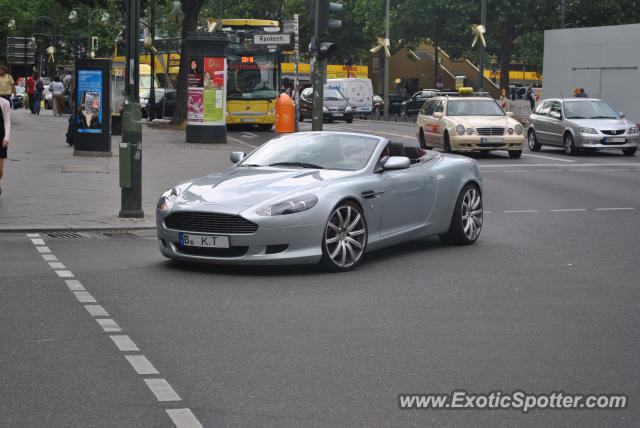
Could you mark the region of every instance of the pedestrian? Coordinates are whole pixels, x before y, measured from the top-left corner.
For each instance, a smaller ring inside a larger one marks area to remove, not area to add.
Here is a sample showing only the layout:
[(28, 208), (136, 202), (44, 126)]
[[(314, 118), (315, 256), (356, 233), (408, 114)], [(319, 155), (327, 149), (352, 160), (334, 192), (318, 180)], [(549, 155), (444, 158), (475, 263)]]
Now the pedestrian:
[[(3, 97), (0, 97), (0, 142), (1, 140), (0, 149), (0, 180), (3, 175), (4, 160), (7, 158), (7, 152), (10, 140), (10, 133), (11, 127), (10, 121), (11, 103)], [(2, 193), (2, 189), (0, 186), (0, 194)]]
[(578, 97), (583, 98), (589, 98), (588, 94), (586, 93), (584, 88), (579, 88), (579, 92)]
[(574, 87), (573, 96), (576, 97), (580, 97), (580, 89), (581, 88), (577, 87), (575, 89)]
[(34, 108), (35, 94), (35, 85), (37, 72), (34, 72), (33, 75), (28, 77), (26, 81), (26, 86), (25, 91), (28, 97), (28, 106), (31, 113), (35, 114)]
[(35, 85), (33, 110), (34, 114), (39, 115), (41, 107), (42, 98), (44, 89), (44, 84), (38, 72), (34, 72)]
[(11, 96), (16, 93), (15, 83), (11, 75), (7, 73), (7, 69), (4, 65), (0, 65), (0, 96), (10, 102), (11, 106)]
[(533, 111), (535, 108), (535, 98), (533, 95), (533, 93), (531, 88), (530, 86), (527, 90), (525, 99), (529, 101), (531, 111)]
[(499, 99), (499, 104), (500, 106), (505, 112), (510, 111), (509, 103), (509, 99), (507, 95), (507, 90), (502, 88), (501, 93)]
[(60, 76), (55, 76), (54, 81), (50, 84), (48, 89), (52, 94), (52, 98), (53, 112), (54, 116), (62, 116), (63, 109), (64, 105), (64, 85), (60, 80)]

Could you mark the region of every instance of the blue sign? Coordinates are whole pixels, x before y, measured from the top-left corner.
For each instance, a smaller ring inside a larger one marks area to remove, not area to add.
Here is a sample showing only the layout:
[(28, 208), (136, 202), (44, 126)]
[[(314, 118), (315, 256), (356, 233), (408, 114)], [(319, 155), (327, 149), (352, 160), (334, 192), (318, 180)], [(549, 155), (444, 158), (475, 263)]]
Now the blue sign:
[(76, 103), (78, 111), (77, 120), (77, 132), (82, 133), (94, 133), (98, 134), (102, 133), (103, 116), (102, 103), (102, 96), (103, 90), (102, 83), (102, 71), (91, 69), (78, 69), (77, 96)]

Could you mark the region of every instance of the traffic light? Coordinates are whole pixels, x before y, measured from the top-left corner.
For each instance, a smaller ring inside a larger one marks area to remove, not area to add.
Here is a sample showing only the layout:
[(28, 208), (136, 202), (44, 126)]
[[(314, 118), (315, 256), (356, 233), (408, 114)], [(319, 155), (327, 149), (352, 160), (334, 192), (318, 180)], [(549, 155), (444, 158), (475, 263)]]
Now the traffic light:
[(327, 42), (320, 42), (318, 45), (317, 51), (317, 55), (319, 59), (324, 59), (333, 54), (337, 49), (337, 44), (331, 42), (325, 41)]
[(335, 13), (341, 13), (343, 9), (343, 5), (338, 3), (331, 2), (327, 0), (316, 0), (319, 1), (318, 16), (318, 35), (321, 37), (327, 34), (331, 31), (336, 31), (341, 29), (342, 25), (342, 21), (330, 18), (330, 14)]

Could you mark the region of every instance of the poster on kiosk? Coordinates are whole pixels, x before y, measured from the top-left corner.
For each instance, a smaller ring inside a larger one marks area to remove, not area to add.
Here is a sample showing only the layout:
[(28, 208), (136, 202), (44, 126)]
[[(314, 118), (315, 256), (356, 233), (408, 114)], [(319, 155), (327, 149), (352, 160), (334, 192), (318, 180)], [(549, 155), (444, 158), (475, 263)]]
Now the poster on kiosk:
[(226, 71), (226, 59), (221, 57), (211, 57), (191, 56), (189, 63), (188, 87), (187, 96), (188, 125), (225, 125), (226, 99), (225, 77)]

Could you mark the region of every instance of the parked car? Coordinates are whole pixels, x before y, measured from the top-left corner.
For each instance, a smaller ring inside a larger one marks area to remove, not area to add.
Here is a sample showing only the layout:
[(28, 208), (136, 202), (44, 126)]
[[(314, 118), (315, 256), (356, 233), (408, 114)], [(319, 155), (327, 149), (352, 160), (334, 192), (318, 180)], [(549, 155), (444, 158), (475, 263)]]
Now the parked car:
[(372, 112), (372, 102), (373, 92), (371, 80), (367, 78), (337, 78), (335, 79), (327, 79), (326, 87), (338, 89), (340, 92), (346, 99), (356, 115), (369, 116)]
[[(399, 115), (402, 104), (405, 100), (402, 96), (395, 94), (388, 94), (389, 104), (389, 115)], [(373, 102), (373, 115), (379, 116), (384, 114), (384, 100), (382, 96), (376, 95)]]
[(417, 92), (408, 100), (402, 102), (400, 107), (400, 111), (399, 113), (401, 117), (408, 117), (417, 116), (425, 101), (437, 95), (438, 95), (439, 91), (435, 89), (426, 89), (421, 91)]
[(167, 190), (158, 200), (156, 216), (160, 252), (170, 259), (203, 263), (246, 265), (257, 264), (304, 264), (323, 263), (329, 270), (344, 271), (357, 266), (368, 251), (430, 236), (438, 236), (445, 242), (463, 245), (473, 244), (479, 237), (483, 222), (482, 180), (476, 160), (429, 151), (393, 142), (378, 136), (339, 132), (303, 132), (280, 136), (261, 146), (248, 155), (242, 152), (232, 152), (231, 160), (235, 165), (225, 171), (186, 181)]
[(440, 95), (426, 101), (420, 112), (416, 121), (416, 134), (422, 148), (440, 147), (446, 152), (454, 152), (506, 150), (511, 158), (520, 158), (522, 151), (522, 147), (525, 139), (523, 126), (508, 113), (504, 112), (493, 98), (486, 96), (466, 96)]
[[(175, 111), (176, 97), (176, 89), (157, 89), (155, 92), (156, 97), (155, 110), (155, 118), (172, 117)], [(147, 98), (145, 98), (143, 103), (141, 103), (141, 111), (143, 119), (148, 117), (148, 89), (146, 93)]]
[[(336, 120), (344, 120), (348, 123), (353, 123), (353, 110), (346, 99), (339, 90), (325, 86), (323, 90), (323, 121), (330, 122)], [(299, 120), (302, 121), (307, 118), (312, 119), (313, 99), (313, 88), (309, 87), (302, 91), (300, 97), (300, 113)]]
[(626, 119), (624, 113), (618, 113), (605, 101), (599, 99), (577, 98), (555, 99), (544, 100), (530, 115), (528, 123), (528, 145), (531, 151), (539, 151), (543, 145), (563, 147), (566, 154), (573, 155), (579, 150), (594, 151), (604, 149), (621, 149), (624, 155), (632, 156), (636, 153), (640, 140), (640, 133), (637, 125)]

